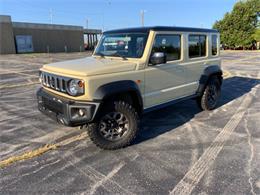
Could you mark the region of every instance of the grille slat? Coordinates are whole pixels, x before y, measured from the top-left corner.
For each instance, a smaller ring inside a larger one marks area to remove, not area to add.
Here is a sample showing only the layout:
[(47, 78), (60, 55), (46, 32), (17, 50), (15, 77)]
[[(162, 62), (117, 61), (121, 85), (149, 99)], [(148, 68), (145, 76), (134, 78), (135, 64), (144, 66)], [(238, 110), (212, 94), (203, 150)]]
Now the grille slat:
[(51, 88), (55, 89), (55, 82), (54, 77), (50, 76), (50, 84)]
[(65, 92), (66, 90), (66, 83), (64, 79), (61, 79), (62, 83), (61, 81), (62, 84), (61, 87), (61, 91)]
[(63, 81), (64, 80), (60, 79), (60, 90), (63, 91)]
[(51, 76), (47, 75), (47, 86), (50, 87), (50, 77)]
[(48, 76), (44, 75), (43, 74), (44, 81), (44, 85), (47, 85), (47, 78), (46, 77)]
[(58, 78), (56, 76), (55, 79), (55, 89), (58, 91), (60, 91), (58, 87), (58, 80), (57, 82)]

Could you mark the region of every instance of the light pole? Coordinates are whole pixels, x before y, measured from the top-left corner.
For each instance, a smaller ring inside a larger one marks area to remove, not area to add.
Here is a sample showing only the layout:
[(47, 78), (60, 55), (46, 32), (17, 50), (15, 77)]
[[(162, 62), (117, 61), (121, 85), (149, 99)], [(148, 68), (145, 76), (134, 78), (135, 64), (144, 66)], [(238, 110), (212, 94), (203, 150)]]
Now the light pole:
[(146, 11), (147, 10), (142, 10), (140, 11), (141, 19), (141, 24), (143, 28), (144, 26), (144, 14)]
[(49, 13), (50, 19), (50, 23), (53, 24), (53, 12), (52, 8), (50, 8)]
[(86, 29), (88, 29), (89, 21), (89, 19), (86, 19)]

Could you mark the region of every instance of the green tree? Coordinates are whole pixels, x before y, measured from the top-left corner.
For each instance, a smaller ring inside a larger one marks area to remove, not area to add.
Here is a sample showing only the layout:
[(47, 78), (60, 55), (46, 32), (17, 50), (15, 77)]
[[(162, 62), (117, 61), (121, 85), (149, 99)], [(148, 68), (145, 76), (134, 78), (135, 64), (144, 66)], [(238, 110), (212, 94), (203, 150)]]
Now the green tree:
[(218, 29), (220, 31), (221, 35), (221, 43), (226, 45), (230, 47), (240, 47), (249, 48), (255, 40), (256, 40), (254, 35), (259, 24), (258, 17), (259, 19), (260, 13), (260, 0), (247, 0), (243, 1), (240, 1), (235, 4), (232, 11), (230, 13), (226, 13), (223, 19), (215, 22), (213, 26), (214, 29)]
[(260, 42), (260, 28), (256, 30), (253, 36), (254, 40), (258, 42)]

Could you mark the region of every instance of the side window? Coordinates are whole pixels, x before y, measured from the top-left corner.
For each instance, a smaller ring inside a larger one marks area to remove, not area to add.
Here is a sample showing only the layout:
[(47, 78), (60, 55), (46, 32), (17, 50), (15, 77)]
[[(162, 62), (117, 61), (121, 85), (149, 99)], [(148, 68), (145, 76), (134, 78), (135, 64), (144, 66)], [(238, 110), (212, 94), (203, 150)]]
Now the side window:
[(204, 35), (189, 35), (189, 57), (192, 58), (201, 57), (206, 56), (206, 36)]
[(140, 37), (142, 36), (136, 38), (136, 47), (135, 52), (136, 50), (136, 56), (141, 57), (143, 53), (145, 46), (145, 37)]
[(212, 35), (212, 55), (215, 56), (217, 55), (217, 35)]
[(157, 52), (164, 52), (166, 55), (167, 61), (179, 60), (181, 57), (181, 35), (156, 35), (152, 51), (152, 53)]

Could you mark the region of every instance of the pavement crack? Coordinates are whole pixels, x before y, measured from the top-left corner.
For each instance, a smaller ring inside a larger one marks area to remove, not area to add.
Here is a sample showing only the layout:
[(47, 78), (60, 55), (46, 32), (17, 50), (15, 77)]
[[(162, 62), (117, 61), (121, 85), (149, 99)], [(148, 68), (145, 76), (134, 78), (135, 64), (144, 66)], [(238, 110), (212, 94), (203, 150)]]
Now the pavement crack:
[(184, 123), (184, 127), (188, 130), (191, 143), (194, 147), (192, 150), (191, 158), (190, 167), (192, 167), (194, 163), (198, 160), (199, 155), (198, 146), (198, 139), (194, 132), (193, 127), (192, 129), (191, 121), (186, 122), (185, 124), (185, 121), (187, 121), (187, 118), (184, 116), (180, 114), (178, 116)]
[(0, 168), (3, 168), (16, 162), (28, 159), (32, 159), (33, 158), (41, 155), (51, 150), (57, 149), (59, 147), (67, 145), (76, 141), (78, 141), (86, 138), (87, 136), (87, 132), (84, 132), (80, 134), (64, 140), (57, 143), (51, 144), (47, 144), (44, 146), (40, 148), (30, 151), (24, 153), (20, 155), (10, 157), (1, 161), (0, 162)]
[(24, 177), (26, 177), (36, 174), (47, 167), (51, 166), (60, 162), (61, 160), (59, 159), (53, 162), (47, 163), (44, 165), (43, 165), (37, 169), (30, 172), (27, 172), (19, 176), (17, 179), (13, 178), (12, 177), (12, 181), (7, 184), (2, 187), (4, 188), (0, 188), (0, 190), (6, 189), (10, 186), (13, 186), (11, 185), (18, 183), (16, 182), (20, 181), (24, 179)]
[[(244, 124), (247, 135), (247, 138), (248, 144), (250, 148), (250, 156), (248, 160), (248, 170), (247, 168), (248, 175), (249, 179), (248, 177), (248, 182), (250, 186), (251, 190), (250, 191), (252, 195), (256, 195), (255, 191), (254, 190), (253, 181), (252, 181), (253, 179), (251, 174), (252, 172), (252, 162), (254, 158), (255, 155), (254, 150), (254, 145), (252, 143), (252, 136), (249, 130), (248, 126), (248, 122), (247, 118), (249, 118), (247, 117), (245, 118), (245, 122)], [(247, 111), (247, 116), (248, 116), (248, 112)]]

